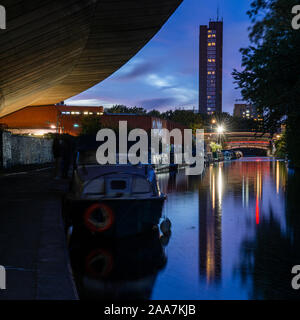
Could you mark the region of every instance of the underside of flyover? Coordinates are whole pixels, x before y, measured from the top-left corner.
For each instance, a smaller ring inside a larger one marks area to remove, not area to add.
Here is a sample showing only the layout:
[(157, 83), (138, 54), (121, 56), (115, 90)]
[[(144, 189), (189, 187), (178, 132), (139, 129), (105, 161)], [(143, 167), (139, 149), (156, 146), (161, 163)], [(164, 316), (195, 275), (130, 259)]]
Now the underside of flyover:
[(183, 0), (37, 0), (4, 0), (0, 2), (6, 9), (7, 30), (0, 30), (0, 117), (29, 105), (45, 105), (57, 103), (73, 96), (95, 85), (105, 79), (117, 70), (129, 60), (156, 34)]

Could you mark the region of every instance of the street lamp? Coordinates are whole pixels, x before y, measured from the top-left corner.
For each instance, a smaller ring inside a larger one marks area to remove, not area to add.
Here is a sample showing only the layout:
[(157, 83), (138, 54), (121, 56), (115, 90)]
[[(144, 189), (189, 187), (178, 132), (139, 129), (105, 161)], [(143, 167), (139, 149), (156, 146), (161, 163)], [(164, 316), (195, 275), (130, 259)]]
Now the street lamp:
[(224, 127), (223, 126), (219, 126), (217, 127), (217, 131), (219, 134), (223, 134), (224, 132)]
[(221, 136), (224, 132), (225, 130), (223, 126), (221, 125), (220, 124), (217, 128), (218, 138), (218, 143), (221, 144)]

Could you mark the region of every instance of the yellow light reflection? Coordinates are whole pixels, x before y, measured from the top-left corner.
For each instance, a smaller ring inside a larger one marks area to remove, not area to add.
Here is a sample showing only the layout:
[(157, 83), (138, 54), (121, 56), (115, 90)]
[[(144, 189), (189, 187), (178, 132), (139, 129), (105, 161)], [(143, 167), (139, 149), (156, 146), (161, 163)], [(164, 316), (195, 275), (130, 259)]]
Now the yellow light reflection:
[(212, 207), (214, 210), (215, 206), (215, 177), (213, 174), (212, 181)]
[(213, 234), (214, 233), (208, 232), (207, 237), (207, 252), (206, 267), (207, 273), (206, 275), (207, 283), (211, 283), (209, 282), (214, 278), (215, 270), (215, 260), (214, 256), (215, 246)]
[(223, 178), (222, 169), (220, 165), (219, 169), (218, 178), (218, 197), (219, 205), (220, 209), (222, 205), (222, 201), (223, 185)]

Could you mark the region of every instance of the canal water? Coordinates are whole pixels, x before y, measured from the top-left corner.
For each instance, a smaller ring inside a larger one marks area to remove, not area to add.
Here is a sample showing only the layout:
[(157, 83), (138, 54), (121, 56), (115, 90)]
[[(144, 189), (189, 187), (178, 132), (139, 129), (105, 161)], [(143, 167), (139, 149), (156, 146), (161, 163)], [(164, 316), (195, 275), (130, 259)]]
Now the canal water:
[[(252, 157), (211, 165), (205, 169), (203, 176), (186, 176), (184, 170), (176, 174), (159, 174), (160, 189), (169, 195), (162, 214), (172, 222), (172, 233), (170, 237), (153, 236), (130, 240), (122, 241), (114, 248), (117, 258), (116, 262), (118, 266), (115, 276), (109, 280), (94, 282), (87, 280), (83, 288), (89, 288), (88, 294), (82, 293), (79, 285), (79, 294), (85, 298), (108, 298), (122, 299), (126, 298), (163, 299), (277, 299), (300, 298), (300, 293), (292, 288), (291, 283), (293, 276), (291, 272), (293, 265), (300, 265), (300, 214), (299, 210), (300, 188), (300, 176), (288, 169), (285, 162), (269, 158)], [(105, 264), (108, 274), (111, 269), (109, 257)]]

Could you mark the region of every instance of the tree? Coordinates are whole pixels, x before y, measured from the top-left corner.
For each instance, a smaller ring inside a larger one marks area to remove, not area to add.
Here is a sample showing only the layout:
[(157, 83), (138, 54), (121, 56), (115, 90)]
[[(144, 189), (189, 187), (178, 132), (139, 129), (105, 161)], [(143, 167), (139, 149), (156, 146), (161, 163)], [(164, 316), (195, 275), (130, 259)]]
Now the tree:
[(218, 144), (214, 142), (211, 142), (210, 145), (211, 151), (214, 153), (218, 151), (221, 151), (222, 149), (222, 145)]
[(142, 115), (146, 115), (147, 111), (143, 108), (139, 107), (128, 107), (124, 105), (114, 105), (113, 107), (106, 110), (106, 112), (111, 113), (126, 113)]
[(102, 128), (102, 126), (100, 122), (99, 117), (96, 117), (93, 115), (89, 116), (85, 116), (82, 120), (81, 123), (81, 127), (82, 127), (80, 135), (96, 135), (98, 131)]
[(148, 116), (160, 118), (161, 117), (161, 113), (157, 110), (154, 109), (150, 111), (147, 113)]
[(161, 114), (161, 117), (164, 119), (173, 121), (181, 124), (191, 129), (195, 132), (196, 129), (200, 129), (204, 127), (204, 123), (203, 118), (201, 115), (189, 110), (180, 110), (176, 109), (178, 110), (173, 110), (165, 111), (167, 112)]
[(287, 154), (286, 135), (286, 133), (284, 132), (279, 139), (275, 142), (276, 150), (276, 154), (275, 154), (277, 157), (284, 158)]
[(244, 100), (254, 105), (263, 117), (263, 131), (274, 134), (279, 128), (281, 124), (286, 123), (287, 147), (289, 157), (296, 167), (300, 167), (300, 112), (299, 108), (300, 76), (300, 31), (292, 29), (291, 22), (293, 17), (292, 12), (293, 6), (298, 4), (296, 0), (254, 0), (251, 4), (251, 9), (248, 13), (252, 23), (249, 36), (251, 44), (248, 48), (241, 49), (243, 71), (234, 70), (233, 75), (234, 79), (241, 91)]

